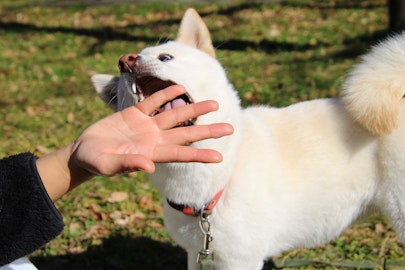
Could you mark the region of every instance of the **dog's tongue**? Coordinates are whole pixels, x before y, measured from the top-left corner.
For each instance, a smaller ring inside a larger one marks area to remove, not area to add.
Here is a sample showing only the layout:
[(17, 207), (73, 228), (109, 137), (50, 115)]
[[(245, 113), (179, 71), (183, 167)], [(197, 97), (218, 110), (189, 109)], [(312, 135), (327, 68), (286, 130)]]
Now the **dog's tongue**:
[(165, 104), (160, 108), (159, 112), (162, 112), (177, 108), (184, 106), (186, 106), (186, 102), (181, 98), (179, 98), (174, 100), (173, 100)]
[[(180, 97), (178, 98), (168, 102), (162, 106), (159, 110), (154, 112), (151, 116), (153, 116), (159, 113), (173, 109), (185, 106), (188, 104), (185, 100)], [(182, 123), (180, 123), (174, 127), (181, 127), (193, 125), (196, 120), (195, 117), (194, 119), (190, 119)]]

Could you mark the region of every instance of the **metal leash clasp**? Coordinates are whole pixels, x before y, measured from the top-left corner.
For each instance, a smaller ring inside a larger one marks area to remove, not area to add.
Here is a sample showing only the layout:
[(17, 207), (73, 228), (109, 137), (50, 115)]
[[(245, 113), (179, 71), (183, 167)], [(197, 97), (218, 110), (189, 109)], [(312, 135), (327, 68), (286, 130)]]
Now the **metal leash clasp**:
[(208, 269), (212, 269), (213, 259), (213, 253), (211, 249), (210, 248), (210, 244), (213, 240), (213, 238), (211, 234), (211, 230), (210, 215), (208, 215), (202, 211), (201, 210), (199, 223), (201, 231), (204, 235), (204, 238), (203, 247), (198, 254), (197, 261), (197, 263), (201, 265), (201, 269), (203, 270)]

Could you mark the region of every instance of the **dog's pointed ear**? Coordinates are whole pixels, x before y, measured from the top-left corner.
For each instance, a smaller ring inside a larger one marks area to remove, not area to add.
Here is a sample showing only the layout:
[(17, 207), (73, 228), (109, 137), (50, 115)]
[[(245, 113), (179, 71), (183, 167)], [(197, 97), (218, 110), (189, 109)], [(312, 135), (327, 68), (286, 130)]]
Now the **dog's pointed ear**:
[(202, 19), (194, 9), (190, 8), (186, 10), (186, 11), (182, 19), (180, 26), (178, 35), (176, 41), (196, 48), (201, 50), (205, 52), (215, 58), (215, 52), (210, 35), (209, 31), (206, 25)]
[(96, 74), (91, 77), (94, 86), (96, 91), (103, 101), (115, 110), (116, 110), (117, 106), (117, 88), (119, 80), (119, 77), (113, 76), (114, 75), (100, 74)]

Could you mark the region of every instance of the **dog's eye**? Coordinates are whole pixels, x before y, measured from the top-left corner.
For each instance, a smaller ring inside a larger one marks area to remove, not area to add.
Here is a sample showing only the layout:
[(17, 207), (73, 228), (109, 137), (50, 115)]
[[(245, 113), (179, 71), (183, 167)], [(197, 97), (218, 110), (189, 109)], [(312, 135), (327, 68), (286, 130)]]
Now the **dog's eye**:
[(169, 61), (169, 60), (173, 59), (173, 56), (169, 54), (160, 54), (158, 57), (159, 60), (163, 62)]

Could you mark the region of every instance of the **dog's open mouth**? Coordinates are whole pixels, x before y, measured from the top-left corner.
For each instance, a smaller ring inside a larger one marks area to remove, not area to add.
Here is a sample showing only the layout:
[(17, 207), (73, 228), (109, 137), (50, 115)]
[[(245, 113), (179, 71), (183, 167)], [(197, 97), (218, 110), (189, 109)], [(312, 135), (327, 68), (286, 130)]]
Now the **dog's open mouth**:
[[(132, 86), (133, 94), (138, 95), (140, 101), (141, 100), (148, 97), (154, 93), (177, 83), (170, 81), (165, 81), (153, 76), (142, 76), (136, 78), (135, 82)], [(150, 116), (154, 116), (162, 112), (177, 108), (188, 105), (193, 103), (191, 98), (187, 93), (181, 95), (170, 101), (164, 104), (158, 109), (153, 112)], [(196, 118), (194, 118), (186, 121), (175, 126), (177, 127), (190, 126), (195, 124)]]

